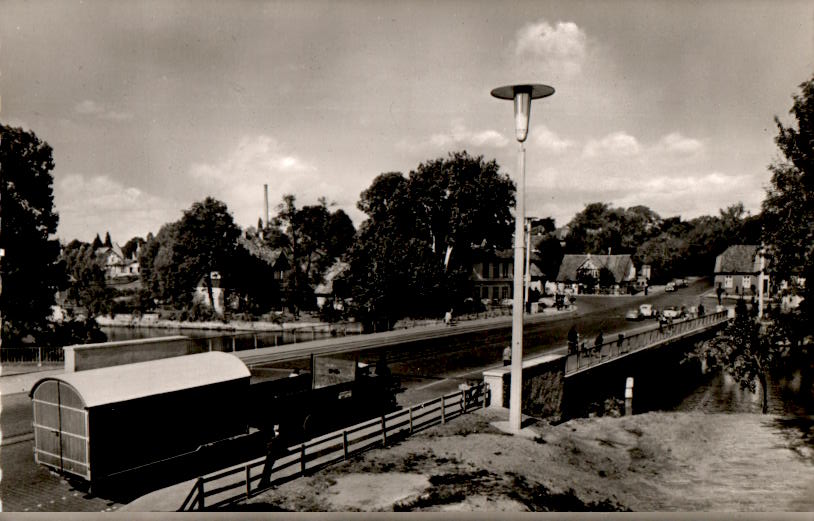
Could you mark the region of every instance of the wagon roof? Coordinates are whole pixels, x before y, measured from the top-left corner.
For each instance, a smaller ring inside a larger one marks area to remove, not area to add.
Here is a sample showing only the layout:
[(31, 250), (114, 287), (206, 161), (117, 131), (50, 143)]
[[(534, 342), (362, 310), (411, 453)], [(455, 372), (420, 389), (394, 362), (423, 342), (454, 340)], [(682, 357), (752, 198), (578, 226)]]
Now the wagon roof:
[(69, 372), (53, 375), (40, 380), (32, 387), (31, 396), (42, 382), (49, 380), (57, 380), (67, 383), (77, 391), (88, 408), (162, 394), (250, 377), (250, 372), (244, 363), (233, 355), (221, 352), (202, 353), (75, 372)]

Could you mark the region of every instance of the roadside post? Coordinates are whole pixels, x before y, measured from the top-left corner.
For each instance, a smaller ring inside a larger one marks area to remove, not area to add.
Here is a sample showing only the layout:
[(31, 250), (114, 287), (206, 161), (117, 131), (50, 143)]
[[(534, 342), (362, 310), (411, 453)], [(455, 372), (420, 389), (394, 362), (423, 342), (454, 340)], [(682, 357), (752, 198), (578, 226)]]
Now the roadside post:
[(632, 415), (632, 406), (633, 392), (634, 378), (629, 376), (626, 380), (625, 393), (625, 416), (629, 416)]

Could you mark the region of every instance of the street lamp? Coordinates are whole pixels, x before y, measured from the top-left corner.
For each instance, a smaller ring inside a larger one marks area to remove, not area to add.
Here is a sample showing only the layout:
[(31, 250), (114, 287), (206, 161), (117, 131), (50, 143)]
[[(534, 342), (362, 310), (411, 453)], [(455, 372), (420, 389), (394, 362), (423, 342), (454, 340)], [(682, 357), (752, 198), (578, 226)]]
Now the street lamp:
[(525, 197), (525, 149), (523, 144), (528, 134), (531, 100), (551, 96), (555, 91), (553, 87), (540, 84), (523, 84), (498, 87), (492, 90), (491, 95), (497, 98), (514, 101), (514, 109), (516, 138), (519, 144), (518, 163), (518, 179), (514, 242), (514, 258), (512, 328), (510, 406), (509, 426), (512, 431), (519, 432), (521, 428), (522, 389), (523, 327), (523, 315), (524, 311), (523, 292)]

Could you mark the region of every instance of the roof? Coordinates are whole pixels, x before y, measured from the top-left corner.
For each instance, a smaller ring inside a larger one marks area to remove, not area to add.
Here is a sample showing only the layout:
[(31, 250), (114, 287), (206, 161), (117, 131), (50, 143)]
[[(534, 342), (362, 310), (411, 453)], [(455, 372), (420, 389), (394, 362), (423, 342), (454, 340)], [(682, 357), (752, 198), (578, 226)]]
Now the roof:
[(32, 388), (31, 396), (42, 382), (49, 380), (56, 380), (66, 383), (76, 390), (84, 402), (86, 408), (89, 408), (162, 394), (250, 377), (250, 372), (243, 362), (231, 354), (219, 352), (202, 353), (82, 371), (57, 374), (39, 380)]
[(316, 286), (314, 290), (316, 294), (325, 294), (330, 295), (333, 291), (333, 283), (336, 278), (350, 268), (350, 266), (347, 262), (341, 261), (337, 261), (325, 271), (324, 281)]
[(716, 257), (714, 273), (756, 273), (760, 272), (760, 261), (758, 256), (759, 246), (755, 245), (733, 245), (728, 248), (721, 254)]
[(604, 255), (582, 254), (566, 254), (563, 257), (556, 280), (560, 282), (573, 281), (577, 281), (577, 271), (585, 264), (590, 261), (597, 269), (606, 268), (612, 273), (616, 282), (619, 283), (628, 279), (630, 268), (633, 264), (630, 254)]

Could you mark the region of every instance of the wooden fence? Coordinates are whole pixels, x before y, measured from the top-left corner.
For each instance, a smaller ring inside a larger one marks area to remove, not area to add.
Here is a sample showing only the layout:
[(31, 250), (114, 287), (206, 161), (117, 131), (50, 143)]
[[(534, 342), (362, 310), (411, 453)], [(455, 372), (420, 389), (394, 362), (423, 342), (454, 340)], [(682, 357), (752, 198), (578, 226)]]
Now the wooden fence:
[(566, 374), (570, 374), (624, 355), (630, 354), (652, 346), (715, 326), (726, 322), (728, 318), (727, 312), (723, 311), (703, 316), (677, 322), (670, 325), (662, 325), (658, 328), (620, 338), (613, 339), (598, 346), (592, 346), (584, 350), (569, 354), (566, 363)]
[(219, 508), (248, 498), (272, 487), (308, 474), (324, 467), (346, 460), (351, 456), (376, 447), (383, 447), (397, 439), (403, 439), (415, 432), (450, 420), (474, 409), (488, 406), (489, 389), (483, 382), (450, 394), (369, 420), (351, 427), (315, 438), (301, 444), (289, 447), (273, 462), (273, 468), (268, 483), (260, 483), (267, 459), (262, 457), (219, 472), (198, 478), (178, 511), (207, 510)]

